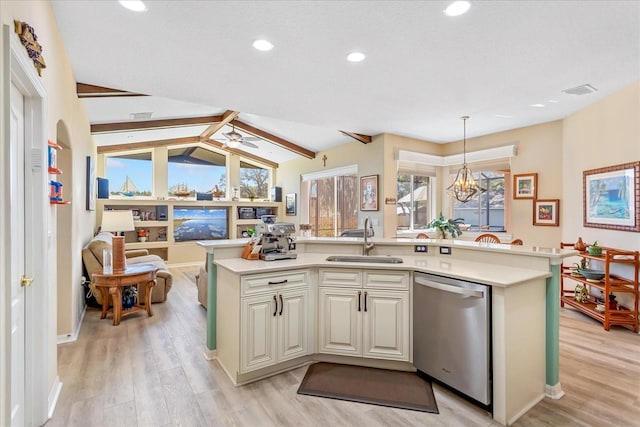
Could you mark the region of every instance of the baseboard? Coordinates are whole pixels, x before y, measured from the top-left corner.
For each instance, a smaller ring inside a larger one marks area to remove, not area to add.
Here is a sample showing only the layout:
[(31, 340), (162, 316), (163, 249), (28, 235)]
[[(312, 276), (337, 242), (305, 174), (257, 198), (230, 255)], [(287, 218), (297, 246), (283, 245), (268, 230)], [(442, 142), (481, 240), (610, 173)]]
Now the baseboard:
[(86, 313), (87, 305), (85, 304), (79, 318), (78, 322), (75, 327), (73, 333), (69, 334), (59, 335), (57, 337), (57, 343), (58, 345), (62, 344), (76, 341), (78, 338), (83, 321), (84, 317)]
[(545, 395), (541, 393), (541, 395), (531, 401), (516, 414), (509, 419), (507, 425), (511, 426), (514, 423), (521, 417), (525, 414), (541, 401), (544, 399)]
[(558, 383), (552, 386), (547, 384), (545, 386), (545, 390), (544, 392), (545, 396), (555, 400), (557, 400), (564, 396), (564, 391), (562, 390), (560, 382), (558, 382)]
[(204, 353), (203, 351), (203, 356), (205, 359), (205, 360), (209, 361), (217, 359), (217, 350), (213, 350), (205, 349)]
[(60, 396), (63, 384), (60, 380), (58, 376), (55, 377), (54, 383), (50, 391), (48, 399), (47, 419), (51, 419), (55, 411), (58, 400)]

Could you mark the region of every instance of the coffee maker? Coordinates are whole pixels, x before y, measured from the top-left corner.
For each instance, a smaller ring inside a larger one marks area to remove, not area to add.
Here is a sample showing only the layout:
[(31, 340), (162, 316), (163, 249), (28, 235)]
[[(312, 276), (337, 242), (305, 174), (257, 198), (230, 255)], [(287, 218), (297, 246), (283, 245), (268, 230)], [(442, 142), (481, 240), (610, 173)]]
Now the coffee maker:
[(295, 232), (295, 226), (293, 223), (281, 222), (275, 222), (275, 216), (270, 215), (266, 215), (261, 218), (263, 222), (256, 224), (256, 232), (260, 237), (260, 243), (261, 247), (259, 255), (260, 259), (268, 261), (284, 259), (293, 259), (298, 258), (295, 249), (295, 243), (293, 235)]

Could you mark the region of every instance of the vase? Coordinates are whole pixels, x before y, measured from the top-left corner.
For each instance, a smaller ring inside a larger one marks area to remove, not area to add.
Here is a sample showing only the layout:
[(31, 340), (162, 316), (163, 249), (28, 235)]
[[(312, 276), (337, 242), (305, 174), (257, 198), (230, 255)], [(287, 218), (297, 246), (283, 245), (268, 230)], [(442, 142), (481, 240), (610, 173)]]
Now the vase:
[(587, 246), (583, 241), (581, 237), (579, 237), (577, 242), (574, 245), (574, 249), (580, 251), (580, 252), (584, 252), (587, 248)]

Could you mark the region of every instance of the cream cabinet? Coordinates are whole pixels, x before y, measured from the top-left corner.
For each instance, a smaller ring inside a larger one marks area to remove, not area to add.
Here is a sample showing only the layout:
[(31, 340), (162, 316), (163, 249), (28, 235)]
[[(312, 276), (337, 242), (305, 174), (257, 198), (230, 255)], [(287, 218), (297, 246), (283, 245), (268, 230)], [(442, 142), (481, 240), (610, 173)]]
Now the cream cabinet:
[(240, 356), (241, 360), (240, 372), (244, 373), (263, 368), (298, 357), (310, 354), (313, 350), (310, 342), (313, 335), (311, 331), (315, 328), (311, 296), (308, 271), (303, 270), (285, 273), (248, 275), (241, 278)]
[(319, 269), (319, 302), (318, 331), (320, 353), (406, 361), (410, 361), (410, 324), (409, 273), (372, 270)]

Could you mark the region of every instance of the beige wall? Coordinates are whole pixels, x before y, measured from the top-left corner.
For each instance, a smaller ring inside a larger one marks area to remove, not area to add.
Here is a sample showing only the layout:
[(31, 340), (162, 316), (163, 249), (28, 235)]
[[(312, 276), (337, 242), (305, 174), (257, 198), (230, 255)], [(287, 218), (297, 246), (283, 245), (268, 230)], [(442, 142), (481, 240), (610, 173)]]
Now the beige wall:
[[(71, 155), (64, 162), (71, 166), (60, 179), (65, 184), (64, 197), (73, 203), (68, 206), (52, 207), (42, 215), (48, 215), (49, 229), (49, 246), (48, 257), (50, 271), (48, 287), (51, 296), (48, 319), (43, 319), (43, 325), (48, 325), (47, 336), (51, 358), (49, 362), (49, 386), (51, 387), (57, 374), (56, 339), (58, 335), (69, 335), (77, 332), (84, 303), (80, 280), (82, 273), (81, 248), (91, 235), (95, 218), (94, 212), (85, 211), (85, 160), (87, 155), (95, 156), (95, 145), (92, 140), (87, 115), (75, 92), (75, 80), (49, 1), (13, 1), (1, 0), (0, 5), (1, 24), (10, 26), (13, 37), (13, 20), (25, 21), (34, 28), (42, 46), (47, 68), (43, 70), (41, 81), (46, 91), (46, 113), (47, 125), (46, 134), (48, 139), (61, 142), (70, 149)], [(68, 250), (58, 254), (58, 240), (64, 239)], [(58, 280), (58, 264), (65, 266), (62, 272), (63, 280)], [(63, 135), (58, 135), (58, 129), (66, 129)]]
[[(517, 147), (517, 154), (511, 159), (511, 174), (517, 174), (537, 173), (538, 190), (536, 195), (540, 199), (560, 199), (560, 209), (563, 205), (562, 182), (562, 120), (546, 123), (483, 136), (467, 139), (467, 152), (513, 144)], [(508, 191), (505, 198), (510, 207), (510, 226), (508, 230), (514, 238), (521, 238), (526, 245), (537, 246), (558, 247), (561, 237), (561, 228), (569, 218), (560, 217), (560, 227), (542, 226), (533, 226), (533, 204), (532, 200), (513, 199), (512, 191)], [(462, 143), (445, 144), (443, 148), (443, 156), (462, 152)]]
[[(370, 144), (366, 144), (356, 141), (350, 142), (330, 150), (318, 152), (315, 159), (302, 158), (282, 163), (277, 172), (276, 185), (282, 187), (283, 196), (289, 193), (296, 193), (298, 197), (298, 203), (300, 203), (300, 191), (301, 175), (304, 174), (356, 164), (358, 165), (358, 177), (379, 174), (379, 207), (383, 206), (385, 197), (383, 185), (385, 181), (384, 177), (383, 156), (384, 141), (382, 136), (375, 136)], [(382, 235), (382, 227), (383, 209), (376, 211), (359, 212), (359, 223), (361, 227), (365, 217), (371, 217), (377, 235)], [(279, 217), (279, 220), (289, 221), (300, 224), (300, 206), (296, 216)], [(323, 155), (327, 155), (326, 166), (323, 166)]]
[(636, 161), (640, 161), (640, 81), (636, 81), (598, 102), (570, 116), (563, 121), (563, 161), (562, 165), (563, 185), (563, 198), (562, 215), (565, 219), (562, 236), (563, 241), (572, 242), (576, 241), (579, 235), (584, 241), (590, 243), (597, 240), (600, 245), (640, 251), (640, 233), (636, 233), (604, 229), (583, 227), (583, 208), (582, 185), (583, 171)]

